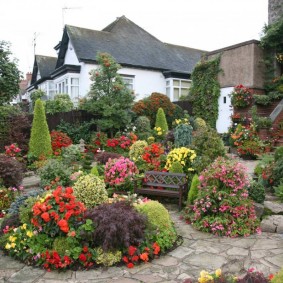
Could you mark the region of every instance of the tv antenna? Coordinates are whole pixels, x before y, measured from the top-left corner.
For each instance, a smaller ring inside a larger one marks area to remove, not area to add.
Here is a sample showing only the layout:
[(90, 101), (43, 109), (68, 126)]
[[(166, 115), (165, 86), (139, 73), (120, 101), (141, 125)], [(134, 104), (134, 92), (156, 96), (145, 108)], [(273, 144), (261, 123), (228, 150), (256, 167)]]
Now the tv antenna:
[(70, 7), (64, 6), (62, 9), (62, 19), (63, 29), (65, 25), (65, 14), (67, 10), (80, 9), (82, 8), (80, 7)]
[(34, 54), (35, 57), (36, 44), (36, 41), (39, 35), (39, 33), (35, 32), (34, 33), (32, 42)]

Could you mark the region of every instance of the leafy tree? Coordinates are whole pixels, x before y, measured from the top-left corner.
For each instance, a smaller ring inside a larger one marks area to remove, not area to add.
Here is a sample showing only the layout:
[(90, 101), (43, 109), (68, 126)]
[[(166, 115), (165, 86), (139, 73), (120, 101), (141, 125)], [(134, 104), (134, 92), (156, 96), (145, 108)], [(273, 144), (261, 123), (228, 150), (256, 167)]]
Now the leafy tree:
[(39, 99), (40, 99), (47, 94), (43, 91), (39, 89), (38, 89), (34, 91), (30, 94), (30, 98), (32, 102), (32, 107), (34, 108), (36, 100)]
[(29, 154), (30, 154), (38, 158), (42, 156), (48, 156), (52, 153), (51, 140), (47, 122), (44, 108), (43, 103), (40, 99), (37, 99), (35, 103), (34, 113), (31, 132), (31, 135), (29, 143)]
[(109, 53), (98, 53), (96, 60), (100, 66), (96, 69), (91, 71), (91, 79), (93, 82), (87, 99), (82, 106), (82, 108), (100, 116), (97, 120), (97, 124), (102, 131), (110, 131), (113, 136), (113, 131), (117, 131), (129, 124), (131, 120), (130, 110), (133, 102), (133, 97), (130, 91), (124, 83), (121, 76), (117, 72), (121, 67)]
[(11, 59), (10, 43), (4, 41), (0, 41), (0, 105), (2, 105), (11, 101), (19, 92), (19, 85), (21, 74), (21, 73), (18, 69), (17, 64), (17, 60), (15, 59)]

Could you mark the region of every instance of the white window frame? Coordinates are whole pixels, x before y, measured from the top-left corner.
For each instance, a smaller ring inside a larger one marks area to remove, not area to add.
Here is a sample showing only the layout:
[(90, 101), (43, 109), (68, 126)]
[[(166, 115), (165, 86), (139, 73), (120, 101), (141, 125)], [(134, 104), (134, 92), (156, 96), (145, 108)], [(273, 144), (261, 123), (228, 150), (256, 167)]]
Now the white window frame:
[[(190, 85), (189, 87), (185, 86), (187, 87), (182, 86), (182, 82), (185, 82), (191, 84), (192, 81), (187, 79), (173, 78), (167, 78), (166, 81), (166, 94), (170, 99), (172, 101), (178, 101), (182, 94), (182, 90), (187, 90), (187, 93), (189, 93)], [(178, 96), (177, 100), (175, 99), (174, 94), (174, 90), (178, 89)], [(178, 81), (179, 85), (174, 85), (174, 81), (175, 82)]]
[[(135, 86), (135, 76), (133, 75), (129, 75), (121, 74), (119, 75), (123, 78), (122, 79), (126, 86), (129, 90), (134, 92)], [(132, 82), (126, 82), (125, 80), (129, 81), (129, 80)]]

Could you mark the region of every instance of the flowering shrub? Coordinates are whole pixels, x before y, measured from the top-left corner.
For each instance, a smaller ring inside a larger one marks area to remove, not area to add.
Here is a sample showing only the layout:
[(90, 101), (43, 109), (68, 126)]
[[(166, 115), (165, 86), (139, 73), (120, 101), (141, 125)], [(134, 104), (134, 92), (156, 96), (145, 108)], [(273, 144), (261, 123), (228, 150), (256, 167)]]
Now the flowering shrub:
[(233, 92), (230, 94), (231, 98), (231, 102), (234, 107), (238, 107), (241, 108), (246, 107), (251, 105), (253, 101), (253, 96), (251, 90), (247, 88), (242, 85), (237, 85), (236, 87), (235, 85)]
[(257, 231), (259, 223), (256, 218), (255, 211), (252, 201), (248, 197), (247, 185), (249, 187), (249, 181), (244, 167), (239, 163), (219, 157), (207, 169), (203, 171), (199, 177), (200, 183), (198, 196), (195, 201), (192, 213), (188, 215), (193, 226), (202, 231), (206, 232), (210, 232), (217, 235), (234, 237), (239, 236), (247, 236)]
[(148, 146), (148, 143), (146, 141), (142, 140), (138, 140), (132, 145), (131, 145), (129, 153), (129, 157), (135, 162), (142, 159), (142, 156), (144, 152), (144, 148)]
[(144, 148), (144, 155), (143, 153), (142, 158), (147, 164), (147, 169), (149, 170), (153, 170), (158, 171), (162, 170), (161, 158), (164, 153), (164, 149), (160, 143), (153, 143), (148, 146)]
[(59, 131), (52, 131), (50, 135), (51, 139), (51, 143), (54, 156), (55, 155), (60, 155), (62, 147), (67, 147), (72, 144), (72, 140), (64, 133)]
[(23, 188), (21, 185), (19, 188), (13, 187), (6, 188), (0, 186), (0, 211), (3, 210), (9, 209), (10, 206), (15, 199), (23, 189)]
[(45, 233), (53, 237), (62, 234), (64, 235), (68, 233), (70, 229), (74, 226), (75, 222), (81, 219), (85, 210), (85, 206), (80, 202), (76, 200), (71, 187), (64, 188), (59, 185), (56, 190), (42, 198), (32, 206), (33, 216), (31, 222), (34, 226), (41, 230)]
[(18, 144), (13, 144), (15, 143), (11, 144), (10, 146), (5, 146), (5, 155), (6, 155), (10, 157), (20, 157), (21, 149), (16, 145)]
[(139, 172), (134, 162), (129, 159), (124, 157), (121, 157), (117, 159), (109, 159), (105, 166), (105, 173), (104, 171), (105, 182), (111, 186), (115, 186), (123, 184), (123, 189), (126, 189), (127, 185), (127, 184), (131, 183), (134, 177)]
[(168, 155), (167, 154), (167, 159), (165, 167), (165, 169), (170, 170), (171, 167), (174, 162), (179, 161), (183, 168), (183, 172), (184, 172), (187, 174), (193, 171), (194, 171), (193, 166), (194, 161), (196, 157), (196, 155), (195, 151), (185, 147), (179, 147), (181, 148), (176, 148), (170, 151)]
[(189, 124), (189, 119), (187, 118), (181, 118), (179, 119), (175, 119), (172, 123), (172, 127), (174, 128), (178, 126), (179, 125), (184, 124), (189, 125), (190, 123)]

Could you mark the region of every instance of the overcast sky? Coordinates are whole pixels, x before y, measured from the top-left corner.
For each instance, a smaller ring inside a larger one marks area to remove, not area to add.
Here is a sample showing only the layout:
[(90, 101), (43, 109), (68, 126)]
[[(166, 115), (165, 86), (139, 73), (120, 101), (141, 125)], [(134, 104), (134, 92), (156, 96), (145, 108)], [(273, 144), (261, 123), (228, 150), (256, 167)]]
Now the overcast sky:
[(102, 29), (119, 17), (124, 15), (132, 21), (160, 40), (164, 42), (210, 51), (253, 39), (260, 39), (262, 29), (268, 20), (268, 0), (177, 0), (171, 1), (165, 0), (36, 0), (0, 0), (0, 40), (10, 41), (13, 56), (19, 60), (19, 69), (24, 73), (32, 70), (34, 58), (33, 45), (34, 34), (36, 37), (35, 53), (41, 55), (56, 56), (54, 47), (61, 39), (64, 24), (68, 24), (98, 30)]

